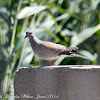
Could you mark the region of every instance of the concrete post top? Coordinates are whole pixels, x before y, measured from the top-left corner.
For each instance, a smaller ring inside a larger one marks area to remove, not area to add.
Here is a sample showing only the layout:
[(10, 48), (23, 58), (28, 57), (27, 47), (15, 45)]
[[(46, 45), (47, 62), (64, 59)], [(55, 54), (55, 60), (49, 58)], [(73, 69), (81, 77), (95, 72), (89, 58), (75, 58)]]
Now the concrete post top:
[[(17, 72), (14, 81), (14, 85), (15, 95), (17, 95), (18, 99), (19, 100), (27, 99), (28, 100), (100, 100), (100, 65), (62, 65), (58, 66), (52, 66), (30, 67), (21, 67), (18, 73)], [(17, 100), (17, 98), (14, 99)]]
[(58, 66), (40, 66), (26, 67), (20, 67), (20, 70), (27, 69), (25, 70), (29, 69), (28, 70), (30, 69), (31, 70), (34, 69), (32, 70), (37, 69), (50, 69), (63, 70), (69, 71), (72, 70), (80, 70), (87, 71), (85, 70), (92, 71), (100, 71), (100, 65), (62, 65)]

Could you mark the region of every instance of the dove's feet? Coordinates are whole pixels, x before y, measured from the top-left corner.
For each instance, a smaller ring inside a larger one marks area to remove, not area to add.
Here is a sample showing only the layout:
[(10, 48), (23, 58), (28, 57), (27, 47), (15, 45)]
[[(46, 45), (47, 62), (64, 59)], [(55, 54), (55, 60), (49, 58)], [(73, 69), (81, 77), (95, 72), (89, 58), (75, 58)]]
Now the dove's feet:
[(50, 66), (54, 65), (53, 62), (54, 61), (49, 61), (46, 65), (46, 66)]

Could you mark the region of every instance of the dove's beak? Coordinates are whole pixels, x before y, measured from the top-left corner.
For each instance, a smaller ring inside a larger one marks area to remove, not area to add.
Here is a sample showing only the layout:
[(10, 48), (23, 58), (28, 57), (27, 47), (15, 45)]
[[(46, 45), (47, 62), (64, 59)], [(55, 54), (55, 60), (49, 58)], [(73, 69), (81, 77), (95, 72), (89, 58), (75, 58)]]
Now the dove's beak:
[(27, 35), (24, 37), (24, 40), (27, 36)]

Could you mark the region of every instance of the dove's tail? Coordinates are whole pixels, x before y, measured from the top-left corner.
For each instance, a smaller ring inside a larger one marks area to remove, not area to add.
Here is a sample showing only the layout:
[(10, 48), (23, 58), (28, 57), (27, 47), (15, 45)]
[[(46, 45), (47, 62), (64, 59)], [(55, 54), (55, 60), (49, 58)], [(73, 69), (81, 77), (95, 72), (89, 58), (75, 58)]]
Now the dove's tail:
[(89, 59), (86, 57), (82, 56), (78, 54), (73, 53), (69, 55), (72, 57), (76, 57), (85, 59)]

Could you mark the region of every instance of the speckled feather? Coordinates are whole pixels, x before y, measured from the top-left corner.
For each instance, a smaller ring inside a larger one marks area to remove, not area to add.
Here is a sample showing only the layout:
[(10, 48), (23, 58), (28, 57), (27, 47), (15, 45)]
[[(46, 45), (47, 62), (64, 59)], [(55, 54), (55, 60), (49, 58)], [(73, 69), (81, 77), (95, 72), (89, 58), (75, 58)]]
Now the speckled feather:
[(35, 55), (44, 60), (53, 60), (59, 58), (60, 56), (71, 57), (78, 57), (82, 58), (87, 59), (87, 58), (80, 55), (74, 53), (75, 51), (76, 53), (78, 48), (76, 47), (66, 47), (60, 44), (57, 44), (50, 42), (39, 40), (36, 36), (35, 38), (34, 34), (30, 34), (29, 36), (28, 34), (28, 37), (30, 41), (30, 43), (31, 45)]

